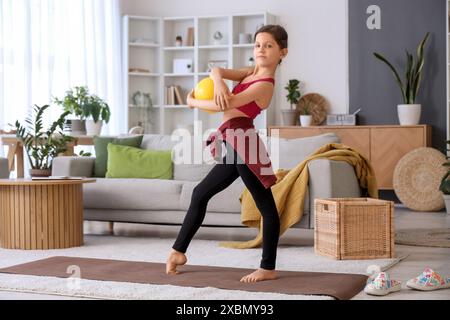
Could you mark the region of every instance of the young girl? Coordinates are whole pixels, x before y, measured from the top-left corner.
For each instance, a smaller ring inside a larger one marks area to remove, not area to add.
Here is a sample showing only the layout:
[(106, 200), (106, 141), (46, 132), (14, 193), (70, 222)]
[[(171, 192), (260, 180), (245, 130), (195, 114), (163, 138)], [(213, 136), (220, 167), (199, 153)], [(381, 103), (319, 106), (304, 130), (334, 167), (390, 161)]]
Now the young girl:
[[(190, 242), (202, 223), (204, 218), (208, 201), (216, 194), (225, 189), (240, 176), (253, 198), (263, 218), (263, 243), (262, 258), (259, 269), (248, 275), (242, 277), (241, 282), (252, 282), (272, 279), (276, 279), (275, 264), (280, 225), (278, 213), (270, 187), (276, 182), (275, 174), (262, 174), (261, 169), (264, 165), (259, 162), (252, 163), (248, 160), (250, 151), (247, 145), (243, 151), (237, 149), (234, 138), (227, 138), (224, 130), (237, 129), (249, 130), (254, 129), (253, 120), (260, 112), (269, 106), (274, 90), (274, 78), (276, 69), (288, 52), (287, 46), (288, 36), (284, 28), (278, 25), (267, 25), (262, 27), (255, 33), (253, 54), (255, 62), (255, 67), (236, 70), (213, 68), (210, 75), (214, 82), (214, 100), (196, 100), (193, 94), (193, 90), (189, 93), (187, 101), (190, 108), (196, 107), (203, 110), (218, 111), (223, 111), (223, 121), (218, 130), (224, 136), (223, 140), (229, 152), (233, 155), (233, 159), (239, 159), (243, 161), (239, 165), (235, 160), (231, 163), (224, 158), (222, 163), (217, 163), (200, 183), (194, 188), (190, 205), (179, 233), (167, 260), (166, 267), (166, 274), (177, 274), (177, 265), (184, 265), (187, 261), (185, 253)], [(231, 94), (223, 79), (227, 79), (239, 82)], [(215, 141), (214, 137), (208, 140), (207, 145)], [(272, 170), (270, 162), (264, 168)], [(259, 149), (264, 148), (264, 144), (260, 144)]]

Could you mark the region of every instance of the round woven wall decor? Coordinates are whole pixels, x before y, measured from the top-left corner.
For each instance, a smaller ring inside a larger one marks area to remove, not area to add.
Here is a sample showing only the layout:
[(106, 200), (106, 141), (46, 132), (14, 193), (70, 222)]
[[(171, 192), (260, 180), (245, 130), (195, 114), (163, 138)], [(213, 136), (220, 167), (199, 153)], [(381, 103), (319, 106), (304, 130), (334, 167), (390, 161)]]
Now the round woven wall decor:
[(310, 112), (312, 116), (312, 121), (311, 125), (320, 125), (326, 118), (328, 108), (328, 104), (325, 98), (321, 95), (317, 93), (310, 93), (302, 96), (298, 102), (296, 110), (301, 114), (305, 106), (309, 106)]
[(393, 176), (393, 185), (395, 193), (401, 202), (407, 207), (416, 211), (437, 211), (444, 208), (444, 202), (442, 194), (439, 188), (440, 182), (447, 169), (442, 165), (446, 160), (445, 156), (439, 151), (435, 149), (426, 147), (422, 147), (413, 150), (404, 155), (396, 165)]

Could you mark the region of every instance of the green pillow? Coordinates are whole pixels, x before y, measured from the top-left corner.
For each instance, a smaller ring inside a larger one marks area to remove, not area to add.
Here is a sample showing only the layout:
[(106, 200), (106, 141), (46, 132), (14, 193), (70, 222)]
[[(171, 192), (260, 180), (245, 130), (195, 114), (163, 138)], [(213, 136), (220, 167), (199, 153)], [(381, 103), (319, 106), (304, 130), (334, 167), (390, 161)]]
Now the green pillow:
[(125, 138), (107, 137), (94, 136), (93, 140), (96, 157), (95, 159), (94, 174), (95, 177), (105, 177), (107, 169), (108, 155), (107, 147), (109, 143), (134, 147), (140, 147), (143, 139), (143, 134), (138, 136), (128, 137)]
[(108, 153), (108, 160), (106, 178), (135, 178), (158, 179), (172, 179), (173, 173), (173, 166), (171, 154), (172, 154), (171, 150), (164, 151), (154, 150), (148, 150), (132, 147), (117, 145), (111, 143), (107, 145)]

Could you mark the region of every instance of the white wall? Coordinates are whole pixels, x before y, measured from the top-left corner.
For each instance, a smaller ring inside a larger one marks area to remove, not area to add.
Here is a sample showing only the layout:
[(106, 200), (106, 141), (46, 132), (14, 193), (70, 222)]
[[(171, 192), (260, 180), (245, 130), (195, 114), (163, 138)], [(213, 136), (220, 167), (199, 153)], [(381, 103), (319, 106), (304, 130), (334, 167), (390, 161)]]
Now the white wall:
[(277, 17), (277, 23), (285, 27), (289, 35), (289, 55), (279, 67), (275, 111), (277, 125), (282, 124), (279, 109), (289, 108), (284, 87), (290, 78), (298, 78), (303, 82), (302, 93), (317, 92), (324, 96), (330, 102), (331, 108), (330, 113), (346, 113), (348, 109), (348, 25), (347, 0), (225, 0), (221, 1), (213, 0), (121, 0), (122, 14), (145, 15), (166, 17), (171, 16), (214, 15), (267, 11)]

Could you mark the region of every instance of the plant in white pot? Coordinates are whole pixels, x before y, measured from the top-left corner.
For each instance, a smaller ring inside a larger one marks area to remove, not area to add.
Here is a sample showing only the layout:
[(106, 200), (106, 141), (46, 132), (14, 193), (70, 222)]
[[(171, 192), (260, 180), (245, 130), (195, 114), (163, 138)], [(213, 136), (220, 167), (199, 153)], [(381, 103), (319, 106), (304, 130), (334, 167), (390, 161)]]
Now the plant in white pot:
[(397, 108), (400, 125), (416, 125), (420, 122), (421, 108), (421, 104), (416, 104), (415, 101), (418, 94), (422, 77), (422, 72), (424, 64), (424, 46), (429, 36), (429, 32), (427, 32), (417, 49), (417, 61), (414, 61), (413, 55), (406, 50), (406, 66), (404, 83), (400, 78), (399, 74), (392, 64), (383, 56), (380, 54), (375, 52), (373, 53), (375, 57), (386, 64), (392, 71), (396, 81), (400, 88), (403, 100), (403, 104), (399, 104)]
[[(439, 188), (440, 191), (442, 192), (447, 214), (450, 214), (450, 161), (448, 161), (442, 164), (444, 165), (442, 166), (446, 166), (448, 169), (446, 173), (442, 178)], [(447, 140), (446, 143), (447, 147), (450, 143), (450, 140)], [(448, 158), (450, 157), (446, 156), (447, 160), (450, 159)], [(447, 151), (450, 151), (450, 149), (447, 149)]]
[(85, 108), (85, 112), (84, 114), (86, 118), (86, 135), (100, 135), (103, 123), (103, 121), (108, 124), (110, 117), (110, 109), (107, 103), (97, 96), (93, 94), (89, 99), (88, 103)]
[(300, 118), (299, 116), (300, 124), (301, 126), (306, 127), (311, 126), (312, 121), (311, 108), (311, 104), (308, 100), (300, 109)]
[(67, 150), (67, 143), (73, 141), (74, 137), (66, 136), (62, 132), (66, 116), (69, 114), (69, 111), (62, 113), (57, 120), (52, 123), (48, 129), (44, 129), (43, 122), (43, 115), (45, 111), (50, 105), (45, 105), (41, 107), (35, 105), (33, 110), (34, 114), (34, 118), (28, 117), (25, 121), (27, 125), (22, 125), (19, 121), (15, 121), (16, 135), (21, 141), (25, 148), (28, 159), (31, 167), (30, 172), (30, 176), (50, 176), (52, 163), (53, 158)]
[(292, 79), (288, 81), (288, 82), (285, 88), (288, 92), (286, 97), (290, 105), (290, 109), (286, 110), (282, 110), (282, 117), (284, 125), (292, 125), (290, 126), (296, 125), (298, 111), (296, 110), (296, 106), (301, 96), (299, 88), (300, 81), (296, 79)]

